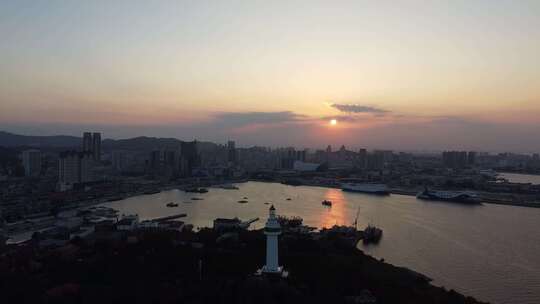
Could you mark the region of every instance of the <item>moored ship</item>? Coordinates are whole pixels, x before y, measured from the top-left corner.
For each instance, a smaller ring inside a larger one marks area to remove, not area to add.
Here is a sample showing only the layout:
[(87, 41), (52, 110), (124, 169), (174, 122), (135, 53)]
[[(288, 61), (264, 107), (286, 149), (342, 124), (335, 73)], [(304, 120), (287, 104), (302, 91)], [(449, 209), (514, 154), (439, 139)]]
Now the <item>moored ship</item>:
[(342, 186), (342, 191), (355, 192), (382, 195), (389, 195), (390, 191), (386, 184), (364, 183), (343, 183)]
[(416, 197), (419, 199), (427, 200), (442, 201), (454, 202), (468, 204), (481, 204), (480, 199), (474, 194), (468, 192), (458, 191), (442, 191), (430, 190), (427, 188), (422, 191), (418, 193)]
[(375, 243), (375, 244), (379, 242), (382, 237), (383, 232), (382, 229), (376, 227), (369, 224), (363, 232), (363, 243), (366, 244)]

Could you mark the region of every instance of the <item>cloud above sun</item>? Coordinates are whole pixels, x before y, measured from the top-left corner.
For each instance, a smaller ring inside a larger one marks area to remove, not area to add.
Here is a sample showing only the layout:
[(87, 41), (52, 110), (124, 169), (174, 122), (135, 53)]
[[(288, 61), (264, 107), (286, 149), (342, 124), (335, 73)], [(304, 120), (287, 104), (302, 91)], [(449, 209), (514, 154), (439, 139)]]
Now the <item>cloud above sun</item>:
[(344, 113), (353, 114), (367, 113), (381, 115), (385, 114), (390, 112), (390, 111), (383, 109), (371, 106), (368, 106), (356, 104), (342, 104), (334, 103), (330, 105), (330, 106)]

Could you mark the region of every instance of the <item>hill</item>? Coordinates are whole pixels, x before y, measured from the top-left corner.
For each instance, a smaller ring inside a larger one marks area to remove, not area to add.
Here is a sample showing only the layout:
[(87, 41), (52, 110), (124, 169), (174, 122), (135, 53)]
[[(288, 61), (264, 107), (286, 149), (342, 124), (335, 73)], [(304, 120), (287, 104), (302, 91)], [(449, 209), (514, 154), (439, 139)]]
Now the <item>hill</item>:
[[(55, 148), (80, 149), (82, 142), (82, 137), (61, 135), (51, 136), (31, 136), (21, 135), (0, 131), (0, 146), (7, 147), (18, 147)], [(148, 137), (143, 136), (126, 139), (104, 139), (102, 142), (102, 151), (120, 150), (139, 151), (147, 151), (169, 149), (177, 149), (181, 145), (182, 141), (175, 138), (170, 138)], [(198, 146), (201, 151), (213, 148), (216, 144), (209, 142), (198, 142)]]
[(48, 136), (31, 136), (21, 135), (0, 131), (0, 146), (9, 147), (25, 146), (32, 147), (73, 147), (80, 146), (82, 139), (79, 137), (62, 135)]

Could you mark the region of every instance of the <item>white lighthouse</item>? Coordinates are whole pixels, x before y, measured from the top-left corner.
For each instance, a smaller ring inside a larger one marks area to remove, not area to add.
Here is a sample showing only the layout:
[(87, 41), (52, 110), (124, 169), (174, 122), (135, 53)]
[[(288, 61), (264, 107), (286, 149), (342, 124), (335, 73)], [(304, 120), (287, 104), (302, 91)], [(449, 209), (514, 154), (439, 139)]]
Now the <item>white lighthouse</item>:
[(264, 232), (267, 238), (266, 243), (266, 265), (262, 269), (262, 273), (273, 274), (282, 274), (283, 270), (283, 267), (280, 267), (278, 261), (278, 237), (281, 233), (281, 227), (276, 217), (275, 210), (274, 206), (272, 205), (269, 210), (269, 216), (264, 229)]

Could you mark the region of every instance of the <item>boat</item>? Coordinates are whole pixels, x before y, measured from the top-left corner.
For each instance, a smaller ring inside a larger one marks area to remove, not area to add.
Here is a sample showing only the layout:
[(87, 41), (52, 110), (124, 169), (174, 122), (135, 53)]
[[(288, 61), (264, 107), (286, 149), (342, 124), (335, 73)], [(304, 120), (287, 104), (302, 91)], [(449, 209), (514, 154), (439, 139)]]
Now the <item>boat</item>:
[(330, 207), (332, 206), (332, 202), (328, 200), (323, 200), (322, 203), (322, 205), (326, 206), (330, 206)]
[(238, 203), (248, 203), (248, 201), (246, 200), (239, 200)]
[(454, 202), (466, 204), (481, 204), (480, 199), (476, 195), (469, 192), (459, 191), (450, 191), (430, 190), (426, 187), (423, 191), (419, 192), (416, 197), (423, 200), (442, 201)]
[(179, 204), (172, 202), (170, 202), (165, 205), (168, 207), (177, 207), (178, 205)]
[(363, 243), (365, 244), (374, 243), (378, 243), (382, 237), (383, 232), (382, 229), (376, 227), (371, 225), (368, 225), (364, 231), (363, 234)]
[(285, 199), (288, 201), (289, 201), (293, 200), (290, 198)]
[(203, 198), (196, 197), (192, 197), (191, 200), (203, 200)]
[(234, 184), (224, 184), (217, 187), (220, 187), (218, 188), (229, 190), (236, 190), (240, 189), (238, 187), (233, 185)]
[(343, 183), (342, 186), (342, 191), (363, 193), (381, 195), (389, 195), (390, 191), (386, 184), (372, 183)]
[(304, 184), (299, 180), (293, 179), (287, 179), (282, 181), (281, 180), (281, 184), (293, 186), (300, 186)]
[(209, 191), (205, 188), (191, 187), (193, 188), (187, 188), (186, 187), (185, 192), (196, 193), (206, 193)]

